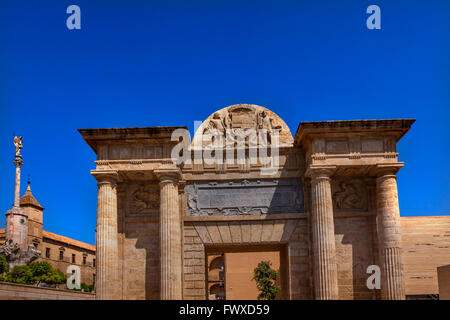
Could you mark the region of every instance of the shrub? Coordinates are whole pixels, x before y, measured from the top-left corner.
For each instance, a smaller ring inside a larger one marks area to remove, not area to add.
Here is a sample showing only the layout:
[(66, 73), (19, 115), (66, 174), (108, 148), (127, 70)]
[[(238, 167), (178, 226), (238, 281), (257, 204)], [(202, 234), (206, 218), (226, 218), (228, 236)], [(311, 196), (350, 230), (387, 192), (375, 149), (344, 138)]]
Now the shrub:
[(3, 255), (0, 255), (0, 275), (9, 271), (9, 266), (6, 259)]
[(280, 290), (280, 286), (276, 285), (276, 281), (278, 278), (278, 271), (271, 269), (271, 261), (261, 261), (258, 265), (254, 270), (254, 275), (253, 280), (255, 280), (257, 284), (257, 287), (260, 292), (258, 296), (258, 300), (274, 300), (277, 294)]
[(30, 267), (25, 265), (26, 266), (15, 266), (11, 272), (8, 272), (5, 278), (7, 282), (11, 282), (25, 284), (34, 284), (35, 282), (32, 271)]
[(92, 292), (93, 288), (93, 285), (88, 285), (85, 283), (81, 283), (81, 285), (80, 285), (82, 290), (84, 290), (84, 292)]
[(40, 278), (40, 282), (43, 282), (47, 284), (61, 284), (66, 282), (67, 281), (67, 277), (63, 272), (58, 269), (52, 269), (51, 271), (46, 274), (42, 275)]
[(27, 266), (15, 266), (13, 270), (3, 275), (0, 279), (1, 281), (17, 283), (23, 284), (38, 285), (41, 283), (52, 284), (56, 284), (65, 283), (68, 277), (61, 271), (52, 267), (51, 264), (45, 261), (40, 262), (34, 262)]

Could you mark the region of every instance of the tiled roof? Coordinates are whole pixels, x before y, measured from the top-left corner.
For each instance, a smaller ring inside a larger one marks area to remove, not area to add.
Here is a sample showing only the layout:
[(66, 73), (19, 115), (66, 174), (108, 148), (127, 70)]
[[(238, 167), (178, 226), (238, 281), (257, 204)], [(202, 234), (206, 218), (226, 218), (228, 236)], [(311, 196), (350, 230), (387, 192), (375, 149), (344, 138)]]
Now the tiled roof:
[(45, 238), (53, 240), (85, 249), (96, 252), (96, 247), (93, 245), (89, 244), (76, 240), (63, 236), (50, 232), (43, 230), (43, 238)]
[(28, 183), (28, 187), (25, 194), (21, 197), (20, 202), (20, 206), (29, 205), (31, 205), (38, 208), (43, 210), (44, 209), (35, 198), (32, 194), (30, 186), (30, 183)]

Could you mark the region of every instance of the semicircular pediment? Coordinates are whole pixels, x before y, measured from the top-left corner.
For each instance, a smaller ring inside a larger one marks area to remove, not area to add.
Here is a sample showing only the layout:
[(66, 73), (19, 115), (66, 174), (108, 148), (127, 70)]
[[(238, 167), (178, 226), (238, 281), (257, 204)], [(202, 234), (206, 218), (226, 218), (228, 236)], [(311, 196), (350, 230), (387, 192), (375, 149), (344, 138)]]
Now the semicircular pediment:
[(279, 147), (292, 146), (293, 142), (293, 138), (289, 128), (286, 124), (280, 117), (270, 110), (261, 106), (250, 104), (236, 104), (220, 109), (209, 116), (201, 125), (196, 132), (192, 141), (194, 145), (201, 145), (200, 139), (202, 134), (208, 129), (217, 129), (220, 131), (224, 131), (228, 129), (241, 130), (256, 129), (279, 129)]

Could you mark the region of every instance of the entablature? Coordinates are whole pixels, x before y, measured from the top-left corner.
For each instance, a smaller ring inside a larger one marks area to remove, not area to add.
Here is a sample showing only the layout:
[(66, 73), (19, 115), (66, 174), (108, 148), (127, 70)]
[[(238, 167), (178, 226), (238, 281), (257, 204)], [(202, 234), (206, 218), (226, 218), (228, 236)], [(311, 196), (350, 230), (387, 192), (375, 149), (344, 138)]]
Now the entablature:
[(398, 163), (398, 154), (396, 148), (396, 144), (409, 129), (415, 120), (413, 119), (389, 119), (387, 120), (358, 120), (336, 121), (304, 122), (300, 123), (295, 138), (295, 145), (304, 149), (306, 154), (306, 165), (335, 165), (339, 166), (366, 165), (376, 165), (382, 163)]

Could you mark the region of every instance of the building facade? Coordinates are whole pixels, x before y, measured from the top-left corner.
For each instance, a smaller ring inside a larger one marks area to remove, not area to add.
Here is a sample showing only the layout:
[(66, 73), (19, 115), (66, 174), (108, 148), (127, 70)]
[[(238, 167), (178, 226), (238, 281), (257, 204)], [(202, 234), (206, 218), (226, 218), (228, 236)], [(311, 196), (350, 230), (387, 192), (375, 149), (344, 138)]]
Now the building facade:
[[(415, 120), (403, 119), (302, 122), (293, 137), (285, 122), (269, 109), (254, 105), (241, 104), (223, 108), (207, 118), (197, 130), (191, 142), (186, 135), (186, 127), (170, 127), (79, 129), (83, 138), (97, 155), (96, 166), (91, 172), (98, 184), (97, 231), (97, 299), (220, 299), (232, 293), (227, 283), (227, 275), (239, 278), (239, 253), (254, 264), (253, 255), (260, 252), (271, 256), (280, 272), (281, 299), (404, 299), (409, 296), (437, 294), (437, 279), (433, 269), (450, 262), (449, 217), (429, 218), (400, 218), (396, 174), (405, 164), (399, 161), (396, 145), (410, 128)], [(369, 266), (379, 266), (381, 274), (381, 289), (370, 290), (366, 284)], [(256, 133), (238, 141), (229, 132), (244, 134), (254, 129)], [(216, 146), (224, 146), (223, 154), (208, 148), (215, 140)], [(429, 246), (421, 246), (422, 239), (432, 236)], [(204, 138), (211, 131), (215, 131), (209, 145)], [(414, 259), (419, 256), (426, 260), (422, 266)], [(227, 266), (227, 255), (236, 259)]]
[[(36, 249), (40, 251), (40, 257), (35, 261), (47, 261), (55, 268), (60, 270), (65, 274), (69, 265), (74, 265), (80, 267), (81, 275), (80, 281), (90, 285), (95, 283), (96, 265), (95, 246), (50, 232), (43, 230), (43, 215), (44, 209), (32, 194), (29, 182), (28, 187), (25, 193), (20, 199), (20, 207), (27, 215), (27, 236), (25, 244), (33, 244)], [(0, 244), (6, 240), (6, 229), (0, 229)]]

